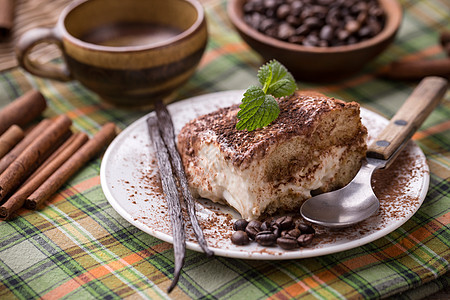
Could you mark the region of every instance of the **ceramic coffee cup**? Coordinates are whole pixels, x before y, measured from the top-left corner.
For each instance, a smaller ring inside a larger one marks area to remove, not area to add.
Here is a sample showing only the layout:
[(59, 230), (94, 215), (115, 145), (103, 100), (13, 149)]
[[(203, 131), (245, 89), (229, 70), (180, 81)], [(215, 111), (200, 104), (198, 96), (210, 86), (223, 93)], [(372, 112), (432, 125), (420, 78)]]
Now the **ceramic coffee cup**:
[[(85, 0), (74, 2), (64, 10), (54, 28), (36, 28), (25, 33), (17, 44), (16, 51), (19, 64), (27, 71), (37, 76), (63, 81), (76, 80), (99, 95), (104, 100), (117, 105), (131, 107), (151, 105), (155, 101), (166, 98), (178, 87), (185, 83), (193, 74), (203, 54), (207, 41), (207, 30), (203, 7), (195, 0)], [(54, 62), (40, 63), (29, 57), (33, 49), (39, 43), (54, 43), (60, 48), (64, 61), (63, 65)]]

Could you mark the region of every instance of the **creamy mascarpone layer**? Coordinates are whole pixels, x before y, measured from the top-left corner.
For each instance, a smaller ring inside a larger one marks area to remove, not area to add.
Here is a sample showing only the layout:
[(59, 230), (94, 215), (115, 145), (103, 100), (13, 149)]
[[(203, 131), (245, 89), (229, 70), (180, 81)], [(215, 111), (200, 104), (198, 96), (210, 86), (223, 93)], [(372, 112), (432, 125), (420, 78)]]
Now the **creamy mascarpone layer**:
[[(311, 161), (310, 165), (300, 170), (291, 176), (295, 179), (285, 183), (264, 183), (264, 163), (260, 161), (248, 168), (243, 170), (234, 167), (230, 162), (225, 160), (218, 147), (213, 143), (201, 145), (198, 154), (197, 167), (190, 163), (189, 168), (194, 168), (201, 171), (203, 176), (192, 177), (192, 185), (196, 187), (195, 194), (213, 201), (223, 203), (224, 198), (228, 205), (236, 209), (246, 219), (256, 219), (270, 205), (278, 206), (284, 197), (298, 196), (300, 200), (311, 197), (311, 191), (326, 186), (327, 182), (336, 175), (340, 160), (347, 147), (334, 147), (322, 155), (317, 155), (318, 161)], [(305, 178), (305, 174), (316, 166), (315, 171)], [(273, 186), (277, 186), (277, 193), (273, 193)], [(197, 173), (193, 170), (188, 171), (192, 173)]]

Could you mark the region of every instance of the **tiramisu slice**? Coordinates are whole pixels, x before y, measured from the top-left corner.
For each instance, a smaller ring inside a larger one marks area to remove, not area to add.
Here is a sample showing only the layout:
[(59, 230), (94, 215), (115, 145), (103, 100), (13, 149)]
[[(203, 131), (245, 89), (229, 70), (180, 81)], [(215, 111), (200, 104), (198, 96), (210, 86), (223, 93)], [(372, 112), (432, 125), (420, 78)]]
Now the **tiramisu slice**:
[(225, 203), (234, 208), (247, 220), (256, 219), (265, 214), (271, 214), (279, 210), (289, 211), (298, 208), (305, 199), (311, 197), (311, 191), (318, 190), (324, 192), (346, 185), (358, 171), (366, 151), (366, 141), (367, 131), (360, 121), (359, 106), (356, 102), (348, 103), (313, 92), (296, 92), (293, 96), (279, 100), (280, 114), (274, 122), (264, 128), (253, 131), (236, 131), (238, 105), (221, 109), (193, 120), (184, 126), (178, 137), (178, 146), (193, 194), (217, 202)]

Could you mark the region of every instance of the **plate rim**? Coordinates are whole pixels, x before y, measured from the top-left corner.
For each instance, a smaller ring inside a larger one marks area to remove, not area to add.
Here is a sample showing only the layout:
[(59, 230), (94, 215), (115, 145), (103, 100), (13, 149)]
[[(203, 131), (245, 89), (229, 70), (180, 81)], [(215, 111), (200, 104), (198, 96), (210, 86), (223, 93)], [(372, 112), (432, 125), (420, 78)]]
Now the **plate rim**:
[[(268, 260), (281, 260), (298, 259), (316, 257), (340, 252), (353, 249), (374, 241), (387, 235), (400, 227), (410, 219), (421, 207), (428, 192), (430, 180), (429, 167), (426, 161), (426, 157), (421, 148), (415, 142), (411, 140), (419, 154), (424, 161), (424, 174), (417, 207), (404, 217), (388, 225), (384, 228), (352, 241), (342, 244), (313, 249), (303, 248), (292, 251), (285, 251), (281, 254), (261, 251), (245, 251), (246, 247), (242, 245), (242, 250), (225, 249), (209, 246), (216, 256), (243, 259)], [(154, 230), (139, 220), (136, 220), (120, 205), (119, 200), (114, 197), (107, 182), (106, 173), (107, 166), (106, 163), (115, 147), (131, 132), (137, 127), (141, 126), (149, 116), (156, 113), (153, 111), (134, 121), (121, 132), (116, 137), (109, 145), (102, 158), (100, 169), (100, 181), (101, 187), (106, 198), (115, 211), (123, 218), (132, 225), (145, 232), (161, 240), (172, 244), (173, 240), (172, 235)], [(230, 94), (238, 93), (242, 94), (245, 90), (228, 90), (200, 95), (191, 97), (169, 104), (168, 109), (183, 105), (185, 101), (200, 101), (204, 98), (214, 96), (223, 96)], [(195, 242), (186, 240), (186, 248), (194, 251), (203, 253), (201, 247)], [(373, 111), (361, 106), (365, 113), (372, 114), (389, 122), (386, 118)]]

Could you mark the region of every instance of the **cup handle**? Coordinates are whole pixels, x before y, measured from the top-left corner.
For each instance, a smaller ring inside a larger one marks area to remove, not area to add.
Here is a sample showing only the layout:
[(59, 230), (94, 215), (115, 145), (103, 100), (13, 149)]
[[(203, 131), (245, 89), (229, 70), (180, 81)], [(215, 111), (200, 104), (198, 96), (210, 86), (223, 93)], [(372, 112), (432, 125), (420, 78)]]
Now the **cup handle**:
[(19, 40), (16, 46), (16, 54), (19, 65), (30, 73), (37, 76), (62, 81), (69, 81), (73, 79), (65, 61), (63, 66), (58, 66), (54, 63), (40, 63), (37, 61), (30, 58), (30, 55), (34, 47), (41, 43), (54, 44), (63, 52), (64, 51), (62, 41), (57, 34), (55, 28), (35, 28), (26, 32)]

